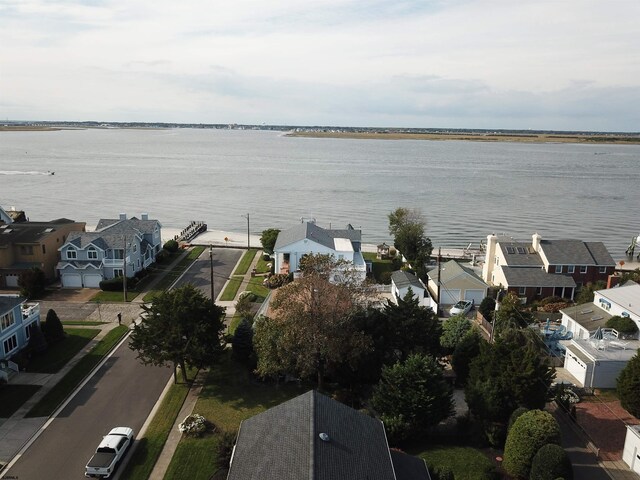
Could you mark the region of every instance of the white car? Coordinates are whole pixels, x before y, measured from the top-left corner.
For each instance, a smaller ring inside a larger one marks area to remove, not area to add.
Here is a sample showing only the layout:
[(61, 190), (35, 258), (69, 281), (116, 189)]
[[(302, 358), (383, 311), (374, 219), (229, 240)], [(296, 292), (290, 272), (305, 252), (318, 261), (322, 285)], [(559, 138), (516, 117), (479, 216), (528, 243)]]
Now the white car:
[(462, 300), (458, 302), (450, 309), (450, 313), (453, 317), (453, 315), (465, 315), (471, 310), (472, 306), (473, 305), (471, 301)]

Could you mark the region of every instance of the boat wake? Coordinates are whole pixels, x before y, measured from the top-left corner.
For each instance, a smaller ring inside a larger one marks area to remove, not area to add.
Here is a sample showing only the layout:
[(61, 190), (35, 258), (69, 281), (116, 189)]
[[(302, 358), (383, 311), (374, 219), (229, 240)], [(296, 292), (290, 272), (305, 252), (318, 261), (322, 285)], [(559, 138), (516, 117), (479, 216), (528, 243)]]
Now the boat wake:
[(4, 170), (0, 170), (0, 175), (43, 175), (45, 176), (54, 175), (54, 172), (50, 171), (42, 172), (44, 171), (18, 171)]

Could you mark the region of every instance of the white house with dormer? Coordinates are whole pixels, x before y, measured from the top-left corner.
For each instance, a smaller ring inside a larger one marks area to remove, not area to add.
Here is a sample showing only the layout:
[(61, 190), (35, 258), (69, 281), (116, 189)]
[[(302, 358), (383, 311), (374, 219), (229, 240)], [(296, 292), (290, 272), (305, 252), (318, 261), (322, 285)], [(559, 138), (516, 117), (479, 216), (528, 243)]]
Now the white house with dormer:
[(312, 222), (306, 221), (279, 233), (274, 249), (275, 273), (289, 273), (299, 270), (300, 261), (305, 255), (316, 254), (326, 254), (331, 255), (337, 260), (343, 260), (349, 263), (360, 279), (364, 280), (366, 276), (366, 265), (361, 250), (361, 230), (356, 229), (349, 225), (344, 229), (324, 229)]
[(94, 232), (72, 232), (60, 249), (60, 261), (57, 265), (63, 288), (98, 288), (101, 281), (125, 275), (131, 277), (154, 262), (162, 247), (161, 240), (161, 223), (157, 220), (149, 219), (147, 214), (142, 214), (140, 219), (133, 217), (129, 220), (126, 214), (120, 214), (119, 219), (101, 219)]

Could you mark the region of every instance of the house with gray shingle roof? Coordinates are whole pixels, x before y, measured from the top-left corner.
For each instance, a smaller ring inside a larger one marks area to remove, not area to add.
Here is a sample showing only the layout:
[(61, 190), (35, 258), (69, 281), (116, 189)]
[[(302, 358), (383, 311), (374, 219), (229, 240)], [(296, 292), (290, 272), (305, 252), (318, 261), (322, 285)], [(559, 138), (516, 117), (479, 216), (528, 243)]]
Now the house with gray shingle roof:
[(361, 250), (361, 231), (349, 225), (344, 229), (325, 229), (320, 227), (314, 222), (306, 221), (279, 233), (274, 247), (275, 265), (275, 272), (280, 274), (298, 271), (301, 258), (310, 254), (326, 254), (331, 255), (337, 260), (343, 260), (350, 263), (353, 269), (363, 281), (366, 276), (366, 265)]
[(435, 311), (437, 311), (437, 306), (430, 296), (426, 287), (420, 279), (415, 275), (407, 271), (399, 270), (392, 273), (391, 278), (391, 292), (396, 303), (398, 303), (398, 299), (403, 299), (409, 292), (411, 290), (413, 297), (418, 299), (420, 305), (432, 308)]
[(434, 298), (439, 298), (439, 305), (453, 305), (461, 300), (473, 301), (478, 306), (487, 295), (488, 286), (478, 275), (474, 269), (468, 264), (459, 263), (455, 260), (451, 260), (432, 269), (427, 273), (428, 277), (427, 287)]
[(126, 214), (120, 214), (120, 219), (101, 219), (94, 232), (75, 232), (69, 235), (65, 244), (60, 247), (60, 261), (57, 267), (64, 288), (98, 288), (101, 281), (125, 275), (131, 277), (154, 262), (161, 249), (161, 223), (157, 220), (149, 219), (147, 214), (142, 214), (140, 219), (133, 217), (128, 220)]
[(334, 480), (357, 479), (382, 480), (430, 480), (428, 469), (423, 460), (398, 452), (390, 451), (383, 423), (315, 391), (310, 391), (241, 422), (232, 456), (227, 480)]
[(576, 291), (588, 283), (594, 283), (598, 281), (607, 281), (609, 275), (613, 274), (616, 264), (602, 242), (585, 242), (573, 239), (545, 240), (537, 233), (532, 236), (532, 242), (521, 242), (505, 236), (488, 235), (487, 240), (485, 262), (483, 268), (483, 280), (491, 285), (500, 286), (528, 301), (554, 296), (573, 299)]

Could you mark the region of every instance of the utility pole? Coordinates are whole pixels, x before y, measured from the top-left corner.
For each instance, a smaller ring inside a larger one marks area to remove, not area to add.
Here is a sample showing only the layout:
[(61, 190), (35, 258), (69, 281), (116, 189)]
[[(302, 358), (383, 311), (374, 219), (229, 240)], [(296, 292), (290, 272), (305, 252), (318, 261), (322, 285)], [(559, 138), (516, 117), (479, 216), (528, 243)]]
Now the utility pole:
[(124, 236), (123, 263), (123, 285), (124, 301), (125, 305), (127, 301), (127, 271), (126, 258), (127, 252), (126, 237), (126, 233)]
[(248, 212), (245, 216), (244, 214), (243, 217), (247, 219), (247, 248), (250, 249), (250, 216)]
[(211, 243), (210, 245), (209, 251), (210, 263), (210, 269), (211, 291), (211, 300), (213, 305), (215, 305), (214, 283), (213, 264), (213, 247)]
[(435, 313), (439, 314), (440, 308), (441, 286), (440, 278), (441, 266), (441, 247), (439, 247), (437, 261), (437, 280), (436, 284), (437, 288), (436, 294), (437, 296), (436, 300), (437, 304), (437, 312)]

